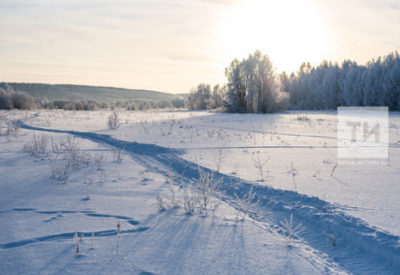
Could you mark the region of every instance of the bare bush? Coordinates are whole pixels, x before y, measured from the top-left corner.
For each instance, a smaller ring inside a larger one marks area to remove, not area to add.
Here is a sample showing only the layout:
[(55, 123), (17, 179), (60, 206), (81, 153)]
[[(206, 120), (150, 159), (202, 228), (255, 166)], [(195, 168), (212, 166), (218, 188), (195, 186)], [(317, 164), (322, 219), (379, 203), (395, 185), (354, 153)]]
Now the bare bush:
[(117, 148), (113, 150), (113, 161), (116, 163), (121, 163), (123, 159), (121, 154), (122, 150), (121, 148)]
[(269, 158), (265, 160), (261, 160), (258, 152), (254, 158), (253, 156), (253, 161), (254, 165), (258, 172), (259, 178), (258, 182), (264, 182), (266, 178), (266, 172), (264, 169), (265, 164), (269, 161), (270, 158), (268, 157)]
[(225, 157), (223, 154), (223, 150), (221, 149), (219, 149), (217, 155), (215, 159), (216, 171), (219, 172), (220, 172), (221, 167), (222, 165), (222, 163)]
[(183, 207), (186, 213), (190, 214), (194, 212), (195, 212), (196, 207), (198, 200), (198, 195), (196, 191), (194, 189), (192, 185), (186, 185), (183, 189)]
[(51, 160), (51, 169), (52, 177), (58, 180), (62, 180), (66, 184), (69, 177), (72, 170), (71, 162), (69, 160), (65, 159), (59, 160), (56, 155), (56, 157), (52, 159)]
[(14, 92), (9, 95), (12, 102), (13, 108), (25, 110), (34, 109), (36, 106), (34, 98), (24, 92)]
[(96, 170), (100, 171), (103, 170), (105, 159), (106, 161), (106, 156), (102, 153), (96, 153), (94, 156), (93, 160), (93, 164)]
[[(243, 220), (248, 216), (250, 210), (255, 208), (258, 206), (259, 202), (255, 200), (255, 194), (253, 191), (253, 186), (252, 184), (247, 195), (242, 196), (244, 197), (239, 197), (236, 193), (235, 196), (235, 201), (238, 206), (238, 208), (236, 214), (236, 221)], [(240, 218), (238, 217), (243, 216)]]
[(65, 147), (62, 139), (58, 142), (55, 141), (53, 137), (51, 137), (50, 140), (50, 145), (53, 153), (58, 154), (60, 154), (64, 152)]
[(217, 180), (214, 178), (214, 174), (213, 172), (209, 173), (205, 172), (204, 170), (199, 167), (199, 179), (196, 185), (197, 188), (199, 193), (200, 207), (201, 211), (203, 215), (207, 215), (209, 210), (212, 205), (214, 201), (213, 200), (215, 197), (217, 191), (221, 182), (221, 180)]
[(108, 121), (107, 124), (109, 129), (113, 129), (114, 130), (120, 127), (120, 122), (119, 115), (115, 111), (108, 117)]
[(298, 237), (300, 233), (304, 231), (304, 228), (300, 222), (298, 225), (294, 226), (293, 221), (293, 213), (291, 213), (290, 216), (289, 220), (287, 222), (286, 220), (281, 223), (285, 235), (284, 235), (287, 242), (287, 244), (290, 248), (292, 245), (292, 239)]
[(90, 164), (91, 158), (89, 154), (80, 150), (79, 144), (75, 141), (75, 138), (68, 138), (67, 141), (64, 146), (65, 146), (64, 152), (65, 156), (65, 159), (69, 161), (73, 169), (77, 169), (78, 170), (85, 166), (87, 166)]
[(121, 230), (121, 224), (118, 220), (117, 227), (117, 254), (119, 254), (120, 250), (120, 246)]
[(160, 211), (163, 211), (167, 209), (167, 205), (165, 200), (165, 196), (162, 190), (158, 190), (156, 193), (156, 197), (157, 205)]
[(23, 149), (23, 151), (27, 153), (36, 158), (45, 157), (48, 155), (48, 140), (49, 140), (47, 135), (43, 134), (37, 136), (34, 132), (32, 138), (32, 139), (24, 144)]
[(75, 256), (80, 256), (81, 254), (79, 242), (78, 235), (76, 231), (74, 235), (75, 251)]
[(12, 102), (11, 99), (7, 93), (2, 89), (0, 89), (0, 109), (4, 109), (9, 110), (13, 108)]
[(20, 132), (21, 129), (19, 124), (9, 120), (6, 120), (6, 135), (9, 137), (7, 138), (12, 137), (17, 138), (19, 136)]

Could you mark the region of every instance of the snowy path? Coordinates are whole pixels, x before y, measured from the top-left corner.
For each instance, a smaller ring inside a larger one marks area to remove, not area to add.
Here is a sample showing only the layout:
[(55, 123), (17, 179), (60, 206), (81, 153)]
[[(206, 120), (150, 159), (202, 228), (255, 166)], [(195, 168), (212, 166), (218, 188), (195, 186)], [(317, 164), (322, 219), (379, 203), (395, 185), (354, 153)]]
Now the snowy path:
[[(331, 261), (350, 273), (361, 274), (395, 274), (400, 268), (400, 242), (399, 237), (388, 234), (370, 226), (361, 220), (345, 214), (339, 207), (314, 197), (310, 197), (290, 191), (279, 190), (263, 186), (253, 186), (256, 197), (260, 204), (257, 210), (250, 214), (253, 219), (265, 225), (266, 230), (273, 232), (280, 232), (279, 224), (288, 218), (290, 214), (294, 214), (295, 223), (301, 222), (305, 228), (298, 243), (311, 246), (315, 251), (320, 251), (321, 255), (328, 255)], [(114, 139), (110, 136), (91, 132), (66, 131), (32, 127), (27, 125), (22, 125), (23, 128), (31, 130), (70, 134), (96, 142), (123, 149), (147, 167), (158, 173), (164, 173), (169, 169), (186, 182), (199, 179), (198, 164), (180, 158), (182, 150), (172, 149), (150, 144), (145, 144)], [(233, 199), (235, 195), (242, 196), (247, 194), (252, 184), (235, 177), (217, 173), (216, 177), (222, 180), (219, 196), (220, 199), (235, 207)], [(328, 243), (328, 235), (335, 240), (335, 246)], [(211, 169), (203, 168), (206, 173), (213, 173)]]

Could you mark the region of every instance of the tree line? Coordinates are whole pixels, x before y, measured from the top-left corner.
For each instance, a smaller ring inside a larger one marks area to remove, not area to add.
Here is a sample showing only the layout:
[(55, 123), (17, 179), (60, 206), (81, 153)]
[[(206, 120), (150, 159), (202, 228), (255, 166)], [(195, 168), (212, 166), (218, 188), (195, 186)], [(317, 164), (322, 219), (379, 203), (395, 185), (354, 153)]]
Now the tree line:
[[(90, 111), (98, 109), (116, 109), (139, 110), (160, 109), (183, 108), (185, 107), (185, 102), (183, 98), (179, 97), (168, 100), (167, 99), (161, 100), (121, 100), (123, 99), (114, 102), (108, 101), (107, 102), (94, 100), (66, 100), (64, 99), (48, 100), (46, 96), (42, 97), (37, 96), (33, 96), (24, 91), (15, 90), (13, 86), (7, 83), (3, 82), (0, 85), (0, 109), (7, 109), (5, 110), (18, 109), (27, 110), (40, 108), (47, 109), (77, 110)], [(112, 93), (110, 91), (110, 97), (112, 97)], [(30, 84), (22, 84), (26, 86)]]
[(397, 51), (370, 61), (364, 65), (360, 65), (353, 61), (346, 60), (340, 64), (333, 62), (323, 61), (319, 66), (313, 66), (309, 63), (303, 63), (297, 72), (289, 75), (284, 72), (280, 74), (276, 73), (271, 62), (267, 56), (258, 51), (241, 60), (235, 59), (225, 70), (227, 83), (223, 86), (216, 86), (212, 88), (207, 84), (201, 84), (191, 90), (187, 105), (191, 109), (211, 109), (220, 108), (229, 112), (268, 113), (289, 109), (296, 110), (332, 110), (340, 106), (388, 106), (391, 111), (400, 111), (400, 57)]

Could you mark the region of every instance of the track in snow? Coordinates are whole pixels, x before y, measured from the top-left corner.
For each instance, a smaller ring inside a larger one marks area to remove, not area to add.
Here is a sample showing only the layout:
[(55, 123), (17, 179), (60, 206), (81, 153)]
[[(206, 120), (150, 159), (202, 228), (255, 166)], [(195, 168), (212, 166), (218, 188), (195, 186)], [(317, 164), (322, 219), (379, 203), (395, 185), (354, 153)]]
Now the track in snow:
[[(242, 198), (248, 193), (251, 186), (260, 205), (256, 211), (250, 214), (253, 219), (267, 224), (270, 230), (279, 231), (281, 222), (288, 219), (289, 215), (294, 212), (294, 220), (302, 223), (305, 228), (299, 241), (306, 243), (315, 249), (330, 256), (331, 260), (349, 272), (357, 274), (396, 274), (400, 268), (400, 238), (370, 226), (360, 219), (347, 215), (337, 206), (315, 197), (311, 197), (291, 191), (280, 190), (265, 186), (259, 186), (235, 177), (218, 173), (207, 168), (200, 167), (205, 173), (213, 173), (215, 178), (222, 182), (219, 192), (219, 198), (235, 207), (234, 200), (235, 194)], [(134, 142), (129, 142), (116, 139), (108, 135), (89, 132), (67, 131), (34, 127), (18, 122), (24, 129), (57, 133), (70, 134), (82, 138), (88, 139), (94, 142), (106, 144), (126, 151), (147, 167), (156, 172), (163, 173), (168, 169), (185, 182), (192, 182), (199, 180), (199, 165), (179, 157), (185, 151), (176, 149), (167, 148), (151, 144), (145, 144)], [(336, 240), (336, 247), (328, 243), (328, 234), (332, 234)]]

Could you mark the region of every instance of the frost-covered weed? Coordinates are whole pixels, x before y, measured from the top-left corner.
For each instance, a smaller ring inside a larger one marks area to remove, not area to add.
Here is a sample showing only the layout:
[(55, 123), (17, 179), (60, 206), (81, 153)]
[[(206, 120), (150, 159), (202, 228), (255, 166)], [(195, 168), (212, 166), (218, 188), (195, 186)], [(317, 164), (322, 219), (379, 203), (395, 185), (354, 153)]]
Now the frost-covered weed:
[(259, 182), (264, 182), (266, 178), (266, 175), (267, 171), (265, 171), (265, 164), (269, 161), (270, 157), (269, 157), (265, 160), (261, 160), (259, 153), (258, 151), (252, 159), (255, 167), (258, 173), (259, 178), (258, 181)]
[(116, 163), (121, 163), (123, 159), (122, 156), (122, 149), (120, 148), (115, 148), (117, 149), (113, 149), (113, 161)]
[(52, 177), (58, 180), (60, 180), (66, 183), (72, 171), (72, 166), (70, 161), (66, 159), (58, 159), (57, 156), (50, 160), (50, 162)]
[(293, 213), (291, 213), (290, 216), (289, 220), (286, 221), (286, 220), (281, 223), (285, 236), (284, 234), (288, 247), (291, 247), (293, 238), (298, 238), (299, 236), (304, 230), (305, 229), (301, 223), (300, 223), (295, 226), (293, 223)]
[(96, 170), (101, 171), (102, 171), (104, 167), (104, 163), (106, 160), (106, 156), (102, 152), (100, 153), (96, 153), (93, 158), (93, 165)]
[(199, 193), (200, 208), (201, 212), (203, 215), (207, 215), (208, 213), (209, 208), (215, 207), (215, 203), (214, 199), (217, 191), (221, 183), (221, 179), (216, 179), (213, 172), (209, 173), (205, 172), (202, 168), (198, 167), (199, 174), (199, 178), (196, 184), (196, 187)]
[(120, 127), (120, 121), (118, 113), (114, 111), (115, 112), (112, 112), (108, 118), (107, 124), (108, 128), (114, 130)]
[(256, 199), (256, 195), (253, 191), (253, 185), (251, 185), (248, 194), (247, 194), (242, 197), (241, 197), (236, 194), (235, 195), (235, 203), (236, 203), (238, 207), (236, 213), (236, 222), (240, 221), (238, 220), (243, 220), (248, 216), (249, 212), (251, 209), (255, 209), (259, 204), (259, 203)]
[(43, 134), (38, 135), (34, 132), (32, 136), (32, 139), (26, 142), (25, 143), (23, 147), (23, 151), (27, 153), (36, 158), (46, 157), (48, 154), (48, 146), (49, 140), (47, 135)]

